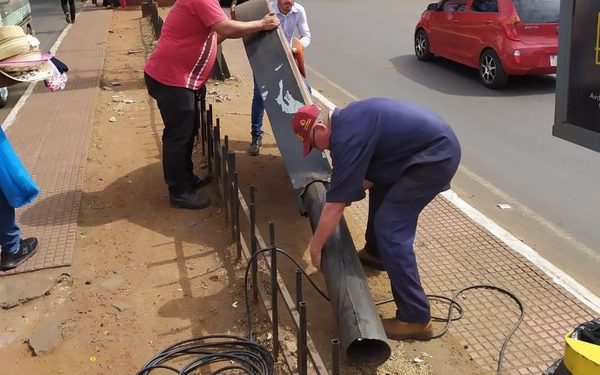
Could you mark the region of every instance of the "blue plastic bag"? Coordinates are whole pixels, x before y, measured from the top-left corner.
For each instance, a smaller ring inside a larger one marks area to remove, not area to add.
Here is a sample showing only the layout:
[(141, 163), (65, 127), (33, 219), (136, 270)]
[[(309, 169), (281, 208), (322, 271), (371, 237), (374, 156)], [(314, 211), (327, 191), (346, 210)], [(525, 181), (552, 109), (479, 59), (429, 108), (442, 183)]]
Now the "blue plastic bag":
[(33, 201), (39, 193), (39, 189), (18, 157), (5, 135), (0, 127), (0, 187), (9, 205), (15, 208), (20, 207)]

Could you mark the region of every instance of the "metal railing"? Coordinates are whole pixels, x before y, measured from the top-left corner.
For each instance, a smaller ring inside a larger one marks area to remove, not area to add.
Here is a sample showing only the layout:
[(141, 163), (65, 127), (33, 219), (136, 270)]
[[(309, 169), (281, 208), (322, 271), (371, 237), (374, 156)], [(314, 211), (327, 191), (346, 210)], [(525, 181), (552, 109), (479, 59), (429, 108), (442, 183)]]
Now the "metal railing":
[[(291, 373), (305, 374), (312, 373), (324, 375), (329, 373), (307, 329), (307, 312), (308, 306), (304, 298), (302, 289), (302, 271), (298, 268), (296, 272), (296, 294), (293, 298), (278, 270), (278, 253), (282, 252), (275, 244), (275, 223), (269, 222), (269, 244), (266, 243), (257, 228), (256, 217), (256, 189), (251, 185), (249, 193), (250, 202), (248, 204), (239, 188), (238, 175), (236, 168), (236, 154), (229, 147), (229, 139), (226, 134), (222, 139), (220, 119), (213, 120), (212, 104), (206, 106), (204, 97), (200, 97), (200, 127), (199, 132), (202, 154), (207, 158), (209, 171), (217, 185), (224, 209), (224, 219), (230, 225), (232, 238), (236, 244), (237, 259), (241, 261), (242, 257), (249, 262), (252, 293), (248, 298), (256, 304), (260, 300), (268, 315), (272, 325), (272, 339), (273, 355), (276, 361), (281, 353)], [(292, 352), (285, 345), (281, 345), (279, 333), (280, 323), (279, 309), (280, 297), (297, 333), (297, 353)], [(340, 343), (338, 339), (332, 339), (332, 374), (340, 374)], [(270, 274), (270, 294), (259, 283), (259, 262), (265, 264)], [(245, 238), (240, 225), (243, 216), (249, 225), (249, 240)]]

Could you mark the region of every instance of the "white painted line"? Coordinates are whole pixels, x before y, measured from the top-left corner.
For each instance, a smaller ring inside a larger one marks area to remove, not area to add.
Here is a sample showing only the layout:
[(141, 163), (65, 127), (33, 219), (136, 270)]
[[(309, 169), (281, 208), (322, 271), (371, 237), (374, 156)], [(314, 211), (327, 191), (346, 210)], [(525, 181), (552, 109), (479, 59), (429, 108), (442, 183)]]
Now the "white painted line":
[(5, 131), (12, 126), (15, 119), (18, 113), (25, 103), (27, 99), (31, 94), (37, 83), (38, 82), (34, 82), (29, 84), (29, 85), (25, 91), (16, 104), (12, 109), (2, 124), (2, 129)]
[(534, 250), (521, 241), (463, 200), (451, 189), (440, 194), (446, 199), (459, 209), (466, 215), (475, 222), (480, 225), (503, 242), (510, 248), (523, 256), (534, 264), (550, 277), (555, 283), (563, 287), (583, 303), (592, 309), (597, 313), (600, 313), (600, 299), (590, 291), (576, 281), (570, 276), (545, 259)]
[[(26, 102), (36, 86), (39, 81), (37, 81), (29, 84), (26, 90), (12, 109), (4, 121), (1, 126), (5, 131), (12, 126), (19, 112)], [(65, 37), (72, 26), (72, 24), (68, 24), (67, 26), (61, 33), (51, 48), (49, 52), (54, 55)]]
[(513, 207), (518, 207), (519, 211), (526, 217), (549, 230), (557, 236), (584, 254), (595, 262), (600, 262), (600, 255), (598, 252), (572, 237), (570, 234), (560, 227), (539, 216), (536, 212), (530, 209), (524, 204), (516, 200), (512, 197), (486, 180), (476, 174), (465, 167), (461, 165), (459, 168), (460, 172), (489, 191), (494, 195), (498, 197), (503, 201), (507, 203), (511, 203)]
[[(497, 224), (492, 220), (460, 198), (454, 191), (449, 190), (441, 193), (441, 195), (476, 223), (483, 227), (489, 232), (496, 237), (510, 248), (523, 256), (535, 265), (553, 280), (557, 284), (561, 286), (587, 306), (596, 312), (600, 314), (600, 298), (557, 267), (545, 259), (538, 253)], [(312, 97), (322, 107), (332, 110), (336, 107), (332, 102), (316, 90), (313, 90)], [(355, 96), (345, 90), (342, 91), (353, 100), (358, 100)], [(316, 74), (333, 86), (339, 87), (321, 75)]]
[[(337, 84), (331, 81), (327, 78), (315, 70), (310, 67), (310, 66), (306, 65), (306, 70), (310, 69), (311, 73), (317, 76), (321, 79), (325, 81), (331, 86), (338, 90), (348, 97), (353, 100), (358, 100), (358, 98), (354, 95)], [(315, 91), (317, 90), (312, 90)]]
[(68, 24), (67, 26), (61, 33), (51, 48), (49, 52), (53, 55), (55, 54), (58, 48), (66, 36), (72, 26), (72, 24)]

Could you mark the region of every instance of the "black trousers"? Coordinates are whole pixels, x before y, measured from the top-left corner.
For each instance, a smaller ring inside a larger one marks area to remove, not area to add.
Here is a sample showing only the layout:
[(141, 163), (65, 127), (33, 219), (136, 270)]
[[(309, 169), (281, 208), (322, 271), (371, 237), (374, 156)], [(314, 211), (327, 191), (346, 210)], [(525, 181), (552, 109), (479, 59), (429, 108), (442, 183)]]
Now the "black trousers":
[[(71, 21), (72, 23), (75, 19), (75, 14), (76, 12), (74, 0), (61, 0), (61, 5), (62, 9), (65, 14), (70, 14)], [(67, 5), (68, 2), (68, 7)]]
[(175, 195), (193, 192), (194, 180), (192, 154), (195, 136), (197, 132), (197, 122), (199, 118), (197, 99), (198, 95), (197, 91), (179, 87), (167, 86), (157, 81), (148, 75), (144, 74), (146, 84), (149, 95), (156, 100), (164, 123), (164, 129), (162, 138), (163, 148), (162, 162), (165, 182), (168, 186), (170, 194)]

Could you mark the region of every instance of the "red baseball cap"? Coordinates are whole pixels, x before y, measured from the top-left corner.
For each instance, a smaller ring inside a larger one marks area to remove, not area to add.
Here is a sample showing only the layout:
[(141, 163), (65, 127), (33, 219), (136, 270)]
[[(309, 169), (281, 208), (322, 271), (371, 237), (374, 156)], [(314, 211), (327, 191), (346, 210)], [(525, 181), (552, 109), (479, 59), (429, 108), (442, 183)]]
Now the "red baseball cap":
[(312, 129), (320, 113), (319, 108), (313, 104), (305, 105), (298, 110), (294, 116), (292, 121), (293, 131), (304, 145), (303, 152), (303, 156), (306, 157), (312, 149), (311, 134)]

